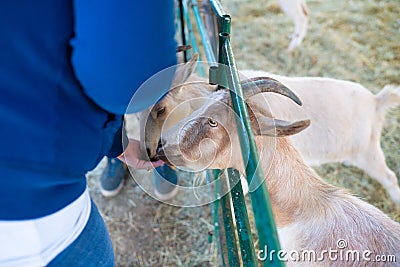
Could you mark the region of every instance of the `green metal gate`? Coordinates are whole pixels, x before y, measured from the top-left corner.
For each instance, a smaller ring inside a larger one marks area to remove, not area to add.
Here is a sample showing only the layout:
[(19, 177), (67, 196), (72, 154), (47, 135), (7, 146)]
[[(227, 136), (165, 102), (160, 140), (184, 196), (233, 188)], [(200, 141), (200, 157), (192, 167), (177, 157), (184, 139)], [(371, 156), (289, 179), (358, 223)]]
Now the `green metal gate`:
[[(213, 84), (217, 84), (219, 88), (230, 88), (233, 108), (237, 115), (235, 116), (242, 152), (243, 159), (247, 161), (246, 174), (249, 185), (255, 182), (262, 185), (249, 194), (254, 215), (259, 250), (267, 254), (266, 247), (271, 254), (262, 256), (267, 260), (260, 261), (255, 248), (242, 187), (240, 181), (233, 186), (233, 181), (241, 180), (238, 171), (231, 169), (225, 171), (214, 171), (210, 172), (214, 179), (220, 175), (226, 174), (227, 183), (231, 183), (233, 187), (231, 191), (223, 196), (218, 195), (221, 185), (217, 183), (216, 189), (217, 199), (214, 203), (214, 237), (219, 245), (222, 266), (284, 266), (283, 262), (278, 260), (278, 254), (280, 247), (269, 198), (262, 171), (258, 166), (259, 158), (249, 120), (249, 116), (244, 99), (234, 58), (233, 50), (230, 41), (231, 17), (224, 12), (220, 3), (216, 0), (179, 0), (178, 17), (183, 45), (191, 44), (195, 53), (199, 53), (199, 49), (194, 32), (194, 24), (199, 34), (204, 53), (209, 65), (209, 81)], [(187, 52), (183, 52), (185, 61), (188, 57)], [(193, 17), (196, 23), (192, 23)], [(200, 73), (206, 71), (201, 69)]]

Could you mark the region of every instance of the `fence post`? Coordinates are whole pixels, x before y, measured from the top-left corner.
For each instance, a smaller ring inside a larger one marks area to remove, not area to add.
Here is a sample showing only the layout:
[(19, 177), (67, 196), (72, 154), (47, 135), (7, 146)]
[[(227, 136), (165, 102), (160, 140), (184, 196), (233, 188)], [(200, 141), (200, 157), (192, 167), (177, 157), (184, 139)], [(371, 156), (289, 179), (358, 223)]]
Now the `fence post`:
[[(208, 14), (213, 10), (218, 26), (218, 57), (215, 53), (215, 43), (210, 41), (212, 36), (203, 23), (196, 0), (186, 0), (191, 2), (193, 11), (207, 58), (210, 63), (210, 83), (218, 84), (219, 87), (230, 88), (233, 109), (237, 115), (235, 118), (238, 130), (244, 162), (247, 160), (246, 175), (249, 184), (255, 183), (260, 186), (250, 194), (259, 242), (260, 250), (267, 248), (276, 252), (274, 257), (263, 262), (263, 266), (285, 266), (277, 257), (280, 246), (267, 189), (262, 172), (258, 165), (259, 159), (251, 127), (248, 118), (248, 113), (239, 80), (230, 40), (230, 16), (225, 14), (218, 0), (202, 0), (201, 8)], [(220, 198), (219, 193), (219, 183), (216, 183), (217, 199), (215, 203), (214, 214), (218, 210), (221, 215), (214, 219), (215, 235), (219, 234), (223, 266), (241, 266), (240, 262), (245, 266), (257, 266), (258, 264), (250, 227), (239, 174), (236, 170), (228, 169), (226, 183), (232, 187), (231, 192)], [(238, 241), (235, 236), (232, 212), (235, 217)], [(209, 15), (205, 19), (207, 25), (213, 25), (214, 19), (210, 19)], [(180, 0), (181, 7), (187, 10), (187, 5)], [(237, 246), (239, 242), (241, 261), (239, 260)], [(226, 67), (216, 65), (216, 57), (221, 65)], [(213, 178), (218, 178), (220, 171), (215, 171), (219, 173)], [(187, 12), (184, 17), (189, 21)], [(189, 36), (193, 29), (189, 28)], [(230, 199), (234, 210), (232, 211)], [(195, 38), (190, 38), (193, 43)]]

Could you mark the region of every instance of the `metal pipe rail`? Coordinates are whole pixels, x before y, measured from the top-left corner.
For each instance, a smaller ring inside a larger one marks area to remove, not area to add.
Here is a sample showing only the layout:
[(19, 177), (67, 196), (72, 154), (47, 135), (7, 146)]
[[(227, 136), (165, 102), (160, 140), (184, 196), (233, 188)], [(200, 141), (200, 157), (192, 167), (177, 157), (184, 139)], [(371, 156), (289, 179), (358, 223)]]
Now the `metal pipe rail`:
[[(259, 249), (278, 252), (280, 247), (270, 201), (261, 168), (258, 168), (259, 158), (257, 151), (246, 105), (244, 100), (230, 40), (231, 17), (224, 12), (219, 0), (189, 0), (202, 42), (206, 57), (210, 64), (209, 77), (210, 83), (217, 84), (219, 88), (229, 88), (231, 96), (233, 109), (236, 114), (235, 119), (239, 135), (243, 160), (247, 161), (246, 174), (249, 185), (256, 183), (259, 187), (250, 194), (259, 243)], [(219, 235), (222, 266), (258, 266), (258, 262), (251, 233), (246, 206), (238, 171), (229, 168), (226, 173), (228, 174), (227, 182), (233, 186), (231, 192), (227, 194), (216, 201), (214, 211), (219, 210), (220, 216), (218, 220), (214, 219), (215, 227), (214, 236)], [(214, 33), (214, 29), (207, 29), (204, 24), (199, 9), (201, 3), (207, 19), (216, 19), (218, 28), (218, 40), (218, 44), (213, 44), (210, 39)], [(188, 3), (183, 0), (179, 0), (182, 14), (183, 12), (185, 18), (189, 35), (193, 34), (192, 27), (189, 16)], [(284, 263), (277, 258), (277, 252), (270, 260), (268, 256), (266, 261), (262, 262), (263, 266), (284, 266)], [(234, 231), (230, 199), (231, 199), (235, 218), (237, 232)], [(186, 33), (182, 32), (183, 44), (186, 44)], [(218, 48), (218, 55), (216, 55), (213, 46)], [(181, 25), (186, 24), (181, 15)], [(190, 36), (191, 42), (195, 41), (194, 37)], [(219, 199), (219, 194), (217, 185), (217, 195)], [(215, 63), (217, 57), (219, 65)], [(220, 172), (213, 172), (218, 176)], [(236, 233), (239, 238), (236, 242)], [(180, 28), (184, 30), (185, 26)], [(238, 243), (240, 248), (238, 251)]]

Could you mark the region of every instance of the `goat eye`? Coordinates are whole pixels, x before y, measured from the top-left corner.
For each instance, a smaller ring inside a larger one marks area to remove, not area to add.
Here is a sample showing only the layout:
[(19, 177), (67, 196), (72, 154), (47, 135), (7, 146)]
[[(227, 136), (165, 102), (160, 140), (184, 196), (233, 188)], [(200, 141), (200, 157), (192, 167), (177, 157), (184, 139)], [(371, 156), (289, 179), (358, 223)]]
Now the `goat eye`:
[(208, 120), (208, 124), (212, 127), (217, 127), (218, 126), (218, 122), (210, 118)]
[(158, 108), (157, 111), (157, 115), (160, 115), (164, 113), (165, 111), (165, 107), (160, 107), (162, 108)]

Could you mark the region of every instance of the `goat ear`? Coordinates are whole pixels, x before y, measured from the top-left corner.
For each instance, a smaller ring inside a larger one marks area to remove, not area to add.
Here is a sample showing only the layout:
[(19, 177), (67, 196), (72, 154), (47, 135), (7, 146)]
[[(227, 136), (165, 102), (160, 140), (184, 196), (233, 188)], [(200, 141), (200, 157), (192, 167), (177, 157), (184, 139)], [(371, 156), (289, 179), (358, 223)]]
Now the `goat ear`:
[(251, 121), (253, 131), (255, 135), (262, 135), (276, 137), (280, 137), (292, 135), (296, 134), (307, 128), (310, 124), (310, 120), (304, 120), (292, 122), (289, 122), (263, 116), (256, 117), (258, 118), (253, 117)]
[(182, 84), (187, 81), (187, 80), (193, 73), (197, 66), (198, 62), (198, 54), (194, 54), (190, 60), (186, 63), (185, 64), (178, 67), (175, 73), (175, 76), (173, 81), (173, 85), (178, 86)]

